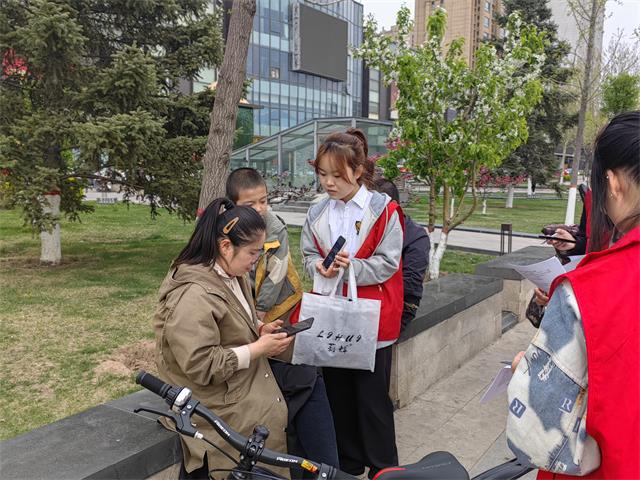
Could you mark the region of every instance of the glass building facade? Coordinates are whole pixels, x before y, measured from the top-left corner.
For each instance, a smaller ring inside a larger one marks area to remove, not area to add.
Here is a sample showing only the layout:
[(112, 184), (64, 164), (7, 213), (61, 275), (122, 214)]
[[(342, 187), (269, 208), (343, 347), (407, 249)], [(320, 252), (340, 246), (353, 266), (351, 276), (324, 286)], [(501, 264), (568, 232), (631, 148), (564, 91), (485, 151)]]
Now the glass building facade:
[(298, 187), (315, 184), (315, 173), (309, 162), (314, 159), (319, 146), (329, 134), (338, 131), (344, 131), (349, 128), (359, 128), (364, 132), (368, 140), (370, 156), (386, 153), (386, 141), (392, 127), (392, 122), (366, 119), (362, 118), (343, 118), (339, 117), (319, 119), (308, 121), (256, 143), (248, 145), (234, 151), (231, 157), (231, 170), (241, 167), (251, 167), (260, 171), (271, 187), (276, 180), (276, 176), (285, 174), (292, 187)]
[[(338, 81), (311, 74), (291, 70), (292, 34), (292, 5), (296, 1), (286, 0), (258, 0), (247, 60), (247, 77), (252, 81), (247, 98), (250, 103), (260, 107), (254, 114), (254, 135), (261, 137), (267, 137), (315, 118), (332, 117), (362, 116), (362, 60), (353, 58), (349, 53), (347, 61), (347, 81)], [(311, 2), (300, 1), (306, 5), (347, 22), (348, 26), (348, 43), (351, 48), (361, 46), (363, 35), (363, 5), (353, 0), (345, 0), (329, 5), (321, 5)]]

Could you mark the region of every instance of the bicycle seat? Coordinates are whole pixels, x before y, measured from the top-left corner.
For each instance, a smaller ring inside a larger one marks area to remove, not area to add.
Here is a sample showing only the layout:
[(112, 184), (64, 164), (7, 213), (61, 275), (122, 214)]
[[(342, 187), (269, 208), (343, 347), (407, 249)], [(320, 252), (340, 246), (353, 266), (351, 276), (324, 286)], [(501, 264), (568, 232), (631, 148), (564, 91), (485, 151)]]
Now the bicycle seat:
[(469, 476), (466, 470), (452, 454), (443, 451), (439, 451), (428, 454), (417, 463), (404, 466), (387, 468), (380, 471), (375, 476), (373, 480), (469, 480)]

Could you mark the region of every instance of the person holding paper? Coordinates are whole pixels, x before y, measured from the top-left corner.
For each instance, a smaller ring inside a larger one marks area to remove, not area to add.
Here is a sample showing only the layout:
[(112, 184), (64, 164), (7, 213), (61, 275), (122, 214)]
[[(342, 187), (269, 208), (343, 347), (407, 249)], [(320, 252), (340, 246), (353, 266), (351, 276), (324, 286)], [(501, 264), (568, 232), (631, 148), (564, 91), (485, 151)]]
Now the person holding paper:
[[(599, 135), (595, 145), (591, 181), (593, 195), (590, 251), (576, 269), (557, 278), (550, 288), (550, 302), (537, 334), (528, 349), (514, 359), (515, 372), (508, 389), (509, 412), (506, 431), (508, 444), (520, 461), (540, 468), (539, 478), (567, 478), (571, 476), (587, 476), (591, 478), (640, 478), (640, 357), (640, 334), (638, 327), (640, 316), (640, 174), (640, 111), (617, 115)], [(612, 231), (611, 240), (607, 241), (606, 231)]]
[[(561, 225), (554, 229), (552, 233), (546, 230), (557, 226), (551, 225), (543, 228), (543, 233), (552, 235), (559, 238), (557, 240), (547, 240), (546, 243), (552, 245), (555, 249), (557, 255), (563, 264), (568, 262), (571, 257), (582, 256), (586, 253), (589, 240), (590, 228), (589, 222), (592, 196), (590, 189), (586, 189), (585, 184), (579, 187), (583, 203), (583, 209), (581, 214), (580, 223), (574, 235), (568, 231), (569, 227)], [(534, 290), (534, 296), (532, 300), (540, 309), (535, 313), (540, 317), (536, 320), (539, 322), (549, 301), (548, 292), (536, 287)], [(563, 240), (569, 240), (565, 243)]]

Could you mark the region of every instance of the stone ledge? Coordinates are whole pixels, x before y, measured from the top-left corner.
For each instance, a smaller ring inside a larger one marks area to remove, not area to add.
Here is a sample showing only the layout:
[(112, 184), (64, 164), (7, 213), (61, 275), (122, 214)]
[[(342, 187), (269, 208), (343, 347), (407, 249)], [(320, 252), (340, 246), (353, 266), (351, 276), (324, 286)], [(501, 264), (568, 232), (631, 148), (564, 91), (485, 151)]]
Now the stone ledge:
[(479, 275), (501, 278), (507, 280), (523, 280), (522, 276), (507, 264), (526, 265), (536, 263), (547, 259), (551, 257), (555, 254), (555, 250), (549, 246), (530, 246), (509, 254), (498, 257), (488, 262), (477, 265), (474, 272)]
[(145, 478), (181, 460), (181, 450), (178, 437), (158, 424), (154, 416), (147, 414), (134, 414), (132, 409), (140, 405), (161, 410), (166, 410), (166, 404), (158, 397), (150, 392), (141, 391), (31, 431), (1, 443), (2, 461), (2, 478), (57, 479), (138, 479)]
[(406, 406), (433, 384), (459, 367), (481, 350), (499, 338), (502, 332), (503, 279), (463, 274), (452, 274), (426, 284), (420, 308), (415, 319), (403, 333), (399, 341), (394, 345), (393, 354), (390, 395), (395, 406), (400, 408)]
[(450, 274), (425, 284), (421, 303), (415, 318), (401, 334), (398, 343), (402, 343), (428, 329), (452, 317), (456, 314), (502, 291), (503, 287), (503, 280), (499, 278), (467, 274)]

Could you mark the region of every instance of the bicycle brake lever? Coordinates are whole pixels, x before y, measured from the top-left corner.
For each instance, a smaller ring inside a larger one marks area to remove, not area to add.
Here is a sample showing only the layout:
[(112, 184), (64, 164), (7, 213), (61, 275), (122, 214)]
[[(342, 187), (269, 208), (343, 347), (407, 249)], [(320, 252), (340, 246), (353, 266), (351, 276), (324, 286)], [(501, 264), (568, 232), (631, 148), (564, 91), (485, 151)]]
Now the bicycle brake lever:
[(155, 414), (160, 416), (171, 417), (171, 415), (170, 415), (165, 412), (145, 407), (138, 407), (133, 410), (134, 413), (138, 413), (142, 411)]
[(195, 427), (191, 422), (191, 418), (195, 412), (196, 407), (201, 402), (191, 399), (187, 403), (180, 411), (179, 413), (167, 412), (162, 412), (151, 408), (141, 407), (134, 409), (134, 413), (144, 411), (158, 415), (167, 418), (173, 422), (178, 433), (199, 439), (204, 437)]
[(134, 413), (138, 413), (142, 411), (154, 414), (160, 416), (165, 417), (173, 421), (176, 425), (177, 427), (177, 422), (174, 414), (169, 413), (149, 408), (143, 407), (139, 407), (133, 410)]
[(179, 415), (178, 414), (174, 414), (176, 425), (176, 430), (181, 434), (193, 437), (199, 439), (204, 437), (195, 427), (191, 422), (191, 418), (195, 412), (197, 406), (200, 402), (198, 400), (191, 399), (182, 408)]

